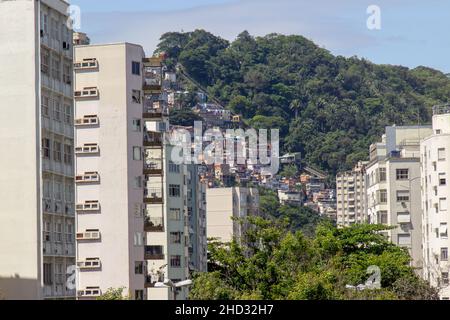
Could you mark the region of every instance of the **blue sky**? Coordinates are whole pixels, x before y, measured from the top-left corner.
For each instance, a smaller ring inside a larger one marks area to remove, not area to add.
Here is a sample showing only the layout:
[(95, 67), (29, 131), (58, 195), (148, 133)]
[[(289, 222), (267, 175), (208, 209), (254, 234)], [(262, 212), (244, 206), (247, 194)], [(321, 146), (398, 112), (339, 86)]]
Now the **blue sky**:
[[(161, 34), (168, 31), (190, 31), (198, 28), (202, 28), (232, 41), (242, 30), (248, 30), (251, 34), (259, 36), (274, 32), (286, 34), (301, 34), (335, 54), (364, 57), (376, 63), (404, 65), (412, 68), (422, 64), (450, 74), (450, 0), (257, 0), (85, 0), (70, 0), (71, 4), (81, 6), (81, 31), (88, 33), (93, 43), (129, 41), (143, 45), (149, 55), (153, 52)], [(366, 11), (369, 5), (378, 5), (381, 10), (381, 30), (369, 30), (365, 24), (369, 16)]]

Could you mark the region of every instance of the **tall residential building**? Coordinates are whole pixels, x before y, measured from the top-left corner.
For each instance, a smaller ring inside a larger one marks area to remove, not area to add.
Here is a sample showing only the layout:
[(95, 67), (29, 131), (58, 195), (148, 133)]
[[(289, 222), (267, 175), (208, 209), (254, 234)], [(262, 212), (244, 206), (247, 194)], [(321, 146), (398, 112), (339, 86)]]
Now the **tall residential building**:
[(336, 178), (337, 192), (337, 225), (340, 227), (347, 227), (356, 224), (367, 222), (367, 209), (366, 194), (365, 171), (366, 166), (369, 162), (359, 162), (354, 168), (353, 170), (347, 172), (339, 173)]
[(259, 191), (255, 188), (250, 188), (234, 187), (232, 188), (215, 188), (207, 189), (206, 196), (207, 208), (206, 212), (207, 218), (207, 237), (218, 239), (223, 242), (230, 242), (234, 237), (240, 239), (244, 234), (247, 226), (232, 218), (245, 218), (251, 216), (259, 216)]
[(55, 299), (74, 298), (75, 288), (66, 285), (69, 276), (68, 269), (75, 264), (74, 229), (73, 101), (72, 76), (72, 31), (67, 27), (66, 2), (59, 0), (37, 0), (33, 1), (0, 1), (0, 103), (1, 107), (0, 146), (3, 151), (0, 160), (0, 213), (0, 288), (7, 299)]
[(374, 224), (383, 224), (397, 227), (386, 232), (386, 236), (395, 244), (408, 249), (412, 258), (412, 265), (419, 270), (422, 268), (422, 217), (420, 194), (421, 196), (420, 171), (420, 141), (432, 133), (431, 127), (425, 126), (407, 126), (399, 127), (387, 127), (381, 142), (370, 146), (370, 161), (366, 168), (366, 181), (368, 217), (368, 222)]
[(450, 300), (450, 294), (449, 271), (450, 273), (449, 253), (450, 243), (448, 231), (448, 227), (450, 223), (450, 190), (448, 180), (450, 176), (450, 105), (438, 106), (434, 108), (433, 125), (433, 134), (422, 141), (421, 146), (422, 181), (423, 241), (424, 278), (429, 281), (432, 286), (439, 288), (441, 299)]
[[(162, 87), (163, 66), (160, 58), (146, 58), (141, 46), (127, 43), (115, 44), (75, 46), (76, 92), (76, 166), (77, 233), (78, 299), (92, 299), (104, 293), (110, 288), (125, 287), (127, 295), (136, 300), (186, 299), (188, 291), (187, 287), (173, 292), (167, 288), (155, 288), (156, 283), (169, 279), (175, 282), (186, 280), (189, 276), (190, 229), (188, 211), (188, 182), (189, 172), (186, 164), (178, 165), (171, 161), (173, 145), (169, 144), (167, 99)], [(196, 188), (193, 194), (196, 198), (201, 189)]]
[(74, 63), (75, 77), (76, 175), (77, 250), (77, 290), (79, 299), (94, 298), (112, 288), (125, 287), (129, 295), (134, 299), (145, 299), (145, 270), (144, 247), (145, 243), (143, 194), (144, 190), (143, 167), (143, 130), (141, 93), (143, 80), (142, 75), (142, 62), (145, 56), (141, 46), (127, 43), (120, 44), (75, 46)]

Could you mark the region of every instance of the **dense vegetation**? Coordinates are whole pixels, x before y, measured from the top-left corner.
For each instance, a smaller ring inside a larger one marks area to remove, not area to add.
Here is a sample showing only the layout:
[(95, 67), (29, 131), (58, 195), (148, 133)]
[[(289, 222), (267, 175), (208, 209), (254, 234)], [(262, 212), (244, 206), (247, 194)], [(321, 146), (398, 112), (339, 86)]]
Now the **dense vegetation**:
[[(329, 224), (323, 224), (318, 227), (315, 237), (311, 238), (307, 237), (301, 232), (292, 232), (284, 224), (258, 218), (251, 218), (252, 228), (241, 245), (236, 240), (229, 244), (211, 242), (209, 248), (210, 257), (209, 272), (195, 275), (190, 298), (200, 300), (219, 299), (224, 300), (251, 299), (277, 300), (281, 299), (300, 300), (318, 300), (331, 299), (335, 300), (358, 299), (399, 299), (403, 300), (422, 299), (437, 299), (437, 292), (417, 276), (409, 265), (410, 257), (405, 250), (392, 244), (378, 232), (386, 227), (374, 225), (359, 225), (344, 229), (337, 229)], [(377, 266), (380, 271), (380, 288), (361, 290), (347, 288), (348, 285), (366, 284), (370, 274), (366, 273), (370, 266)]]
[(430, 121), (431, 107), (436, 104), (450, 101), (450, 79), (444, 73), (425, 67), (419, 67), (412, 70), (401, 66), (377, 65), (363, 59), (335, 56), (301, 36), (294, 35), (290, 36), (271, 34), (264, 37), (253, 37), (247, 32), (243, 32), (231, 43), (203, 30), (186, 33), (167, 33), (162, 36), (157, 51), (165, 51), (169, 54), (168, 66), (174, 68), (180, 62), (188, 74), (208, 90), (209, 94), (215, 97), (236, 113), (243, 115), (250, 125), (281, 128), (282, 134), (282, 147), (284, 151), (302, 152), (307, 161), (333, 174), (339, 170), (350, 168), (358, 160), (367, 158), (369, 144), (379, 138), (386, 125), (424, 124)]

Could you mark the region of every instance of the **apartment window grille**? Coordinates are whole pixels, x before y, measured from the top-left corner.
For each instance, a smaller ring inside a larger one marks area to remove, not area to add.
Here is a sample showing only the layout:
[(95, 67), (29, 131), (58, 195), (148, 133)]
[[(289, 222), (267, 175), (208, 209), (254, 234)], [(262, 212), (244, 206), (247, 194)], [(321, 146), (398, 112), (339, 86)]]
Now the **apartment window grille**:
[(49, 117), (49, 97), (42, 95), (41, 98), (41, 111), (43, 116), (48, 117)]
[(141, 132), (141, 120), (139, 119), (133, 119), (132, 122), (132, 128), (134, 132)]
[(181, 219), (181, 210), (179, 209), (170, 208), (169, 210), (168, 217), (169, 215), (169, 220), (176, 221), (180, 221)]
[(409, 170), (407, 169), (397, 169), (396, 172), (396, 179), (399, 180), (408, 180), (409, 178)]
[(182, 233), (180, 232), (171, 232), (170, 235), (170, 240), (171, 244), (181, 244)]
[(64, 107), (65, 114), (64, 121), (66, 124), (71, 125), (72, 125), (72, 109), (71, 105), (67, 104), (65, 104)]
[(44, 49), (42, 49), (41, 54), (41, 72), (46, 75), (48, 76), (49, 75), (50, 63), (50, 54), (48, 50)]
[(55, 98), (53, 101), (53, 116), (54, 120), (59, 121), (61, 121), (61, 104), (58, 98)]
[(169, 164), (169, 172), (174, 173), (180, 173), (180, 165), (178, 165), (170, 161)]
[(381, 204), (387, 203), (388, 198), (387, 191), (388, 190), (379, 190), (378, 193), (379, 203), (383, 203)]
[(139, 161), (142, 160), (142, 151), (141, 147), (135, 147), (137, 146), (133, 147), (133, 160)]
[(53, 155), (54, 161), (59, 162), (63, 161), (62, 160), (62, 152), (61, 148), (62, 144), (60, 142), (56, 141), (54, 141), (54, 146)]
[(144, 272), (144, 262), (140, 261), (136, 262), (135, 263), (135, 274), (143, 274)]
[(440, 260), (443, 261), (448, 261), (448, 248), (446, 247), (442, 247), (444, 248), (441, 248)]
[(387, 178), (386, 177), (386, 168), (380, 168), (379, 171), (379, 182), (385, 182)]
[(181, 256), (179, 255), (172, 255), (170, 258), (170, 266), (174, 268), (180, 268), (181, 266)]
[(445, 161), (446, 159), (446, 149), (444, 148), (439, 148), (438, 151), (438, 160), (441, 161)]
[(172, 197), (180, 197), (181, 195), (181, 190), (180, 185), (170, 184), (169, 187), (169, 196)]
[(140, 62), (138, 62), (132, 61), (132, 74), (135, 75), (140, 75), (141, 73)]
[(72, 165), (73, 161), (73, 157), (72, 146), (67, 144), (65, 144), (64, 147), (64, 163), (68, 165)]
[(43, 14), (42, 19), (42, 29), (44, 34), (47, 35), (48, 35), (48, 16), (47, 14)]
[(44, 263), (43, 266), (43, 281), (45, 285), (51, 285), (53, 284), (52, 277), (52, 264), (50, 263)]
[(51, 19), (51, 37), (56, 40), (60, 40), (59, 28), (59, 24), (58, 24), (57, 20), (53, 19)]
[(406, 202), (410, 201), (410, 195), (409, 191), (397, 191), (397, 202)]
[(53, 58), (52, 61), (52, 77), (57, 80), (61, 80), (61, 73), (60, 75), (61, 65), (60, 67), (61, 62), (60, 59), (56, 58)]
[(139, 247), (143, 246), (143, 234), (140, 232), (136, 232), (134, 235), (134, 246)]
[(63, 71), (63, 82), (68, 85), (71, 85), (72, 83), (72, 75), (71, 77), (72, 72), (70, 64), (64, 64)]
[(67, 224), (66, 225), (66, 243), (70, 243), (69, 244), (73, 243), (74, 239), (73, 235), (74, 233), (74, 228), (73, 224), (69, 223)]
[(50, 139), (46, 138), (43, 138), (42, 141), (43, 153), (43, 157), (47, 159), (50, 159), (50, 151), (51, 153), (50, 145)]

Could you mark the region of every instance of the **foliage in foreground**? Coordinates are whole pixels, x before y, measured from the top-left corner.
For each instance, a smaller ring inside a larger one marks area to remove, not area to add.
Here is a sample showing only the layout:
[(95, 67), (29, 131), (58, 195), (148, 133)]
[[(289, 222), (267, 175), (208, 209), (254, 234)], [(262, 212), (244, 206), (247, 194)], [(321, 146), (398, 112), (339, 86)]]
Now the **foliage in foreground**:
[[(314, 238), (308, 238), (300, 232), (290, 232), (286, 225), (258, 218), (250, 218), (248, 222), (253, 226), (247, 234), (243, 246), (235, 240), (227, 245), (213, 240), (209, 245), (210, 257), (210, 272), (196, 275), (190, 298), (196, 300), (220, 299), (225, 300), (246, 299), (279, 300), (283, 299), (302, 300), (338, 300), (361, 299), (404, 300), (408, 299), (427, 300), (438, 299), (437, 292), (417, 276), (410, 264), (410, 257), (405, 250), (392, 244), (380, 234), (387, 227), (378, 225), (358, 225), (340, 230), (329, 224), (323, 224), (318, 227)], [(364, 284), (368, 280), (367, 268), (374, 265), (381, 269), (381, 289), (361, 291), (346, 289), (346, 285)]]
[(106, 291), (108, 292), (106, 292), (96, 299), (97, 300), (130, 300), (128, 296), (124, 295), (124, 292), (125, 288), (123, 287), (119, 288), (111, 288)]

